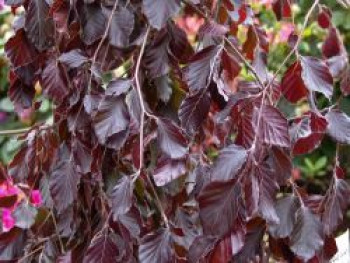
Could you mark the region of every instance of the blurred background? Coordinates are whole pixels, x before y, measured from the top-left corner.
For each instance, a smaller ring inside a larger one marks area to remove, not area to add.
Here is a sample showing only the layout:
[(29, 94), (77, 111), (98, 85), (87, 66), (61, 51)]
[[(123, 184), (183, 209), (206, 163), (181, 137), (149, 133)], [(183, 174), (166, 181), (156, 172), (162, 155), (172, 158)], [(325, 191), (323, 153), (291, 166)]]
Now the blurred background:
[[(8, 64), (4, 51), (5, 42), (12, 36), (11, 24), (16, 14), (21, 13), (20, 9), (14, 11), (0, 3), (0, 119), (0, 131), (5, 130), (29, 127), (35, 123), (52, 122), (52, 103), (43, 97), (40, 85), (36, 85), (36, 100), (41, 102), (38, 110), (29, 109), (17, 116), (13, 105), (7, 95), (9, 87), (8, 78)], [(307, 0), (295, 1), (293, 8), (294, 18), (289, 21), (277, 21), (271, 7), (272, 0), (251, 0), (253, 10), (260, 14), (259, 17), (268, 33), (270, 40), (270, 54), (268, 58), (268, 66), (271, 71), (275, 71), (289, 52), (287, 41), (289, 36), (293, 31), (301, 28), (304, 21), (305, 15), (313, 1)], [(310, 154), (295, 158), (293, 175), (299, 184), (307, 188), (308, 192), (316, 194), (321, 194), (325, 192), (332, 176), (332, 171), (334, 163), (335, 145), (329, 138), (325, 138), (320, 148)], [(312, 21), (306, 28), (300, 48), (300, 53), (306, 55), (321, 56), (321, 45), (327, 34), (327, 30), (321, 28), (317, 22), (317, 12), (315, 12)], [(333, 11), (332, 19), (333, 23), (340, 31), (348, 52), (350, 52), (350, 10), (343, 7), (334, 0), (321, 1)], [(5, 165), (9, 163), (22, 143), (14, 136), (0, 136), (0, 162)], [(195, 16), (182, 16), (175, 21), (186, 31), (194, 44), (195, 40), (195, 35), (203, 21)], [(308, 105), (305, 101), (296, 105), (290, 105), (287, 101), (281, 100), (280, 109), (289, 117), (297, 116), (309, 110)], [(340, 148), (341, 166), (347, 170), (347, 178), (349, 178), (350, 166), (350, 149), (347, 145)], [(350, 97), (340, 97), (339, 87), (336, 86), (334, 100), (339, 100), (341, 109), (350, 116)], [(320, 108), (327, 106), (328, 102), (321, 96), (318, 100)], [(347, 217), (344, 227), (350, 227), (350, 211)], [(244, 38), (245, 33), (242, 29), (237, 36)], [(286, 66), (290, 65), (293, 59)], [(244, 78), (244, 71), (241, 76)]]

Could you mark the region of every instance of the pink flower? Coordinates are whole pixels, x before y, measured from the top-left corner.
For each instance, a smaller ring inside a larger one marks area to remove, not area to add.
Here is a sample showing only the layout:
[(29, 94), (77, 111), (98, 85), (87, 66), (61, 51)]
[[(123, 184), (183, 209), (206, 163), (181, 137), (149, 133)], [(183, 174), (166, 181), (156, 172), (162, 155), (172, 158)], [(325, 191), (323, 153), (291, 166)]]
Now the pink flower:
[(1, 11), (4, 7), (4, 0), (0, 0), (0, 9)]
[(284, 43), (287, 42), (290, 35), (290, 34), (294, 32), (294, 24), (290, 23), (284, 23), (281, 28), (279, 36), (280, 38), (280, 42)]
[(2, 212), (2, 218), (3, 232), (7, 232), (11, 230), (14, 226), (15, 225), (15, 221), (13, 217), (12, 218), (11, 210), (9, 209), (4, 208)]
[(33, 190), (31, 193), (31, 195), (30, 200), (32, 204), (36, 207), (40, 206), (42, 203), (42, 198), (41, 194), (39, 190)]

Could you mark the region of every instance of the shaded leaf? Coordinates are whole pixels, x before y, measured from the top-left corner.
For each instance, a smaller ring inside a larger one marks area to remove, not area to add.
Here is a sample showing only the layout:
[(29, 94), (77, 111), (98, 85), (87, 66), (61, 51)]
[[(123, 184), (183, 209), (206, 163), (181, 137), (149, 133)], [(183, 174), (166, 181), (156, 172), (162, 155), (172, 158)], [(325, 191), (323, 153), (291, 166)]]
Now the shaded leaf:
[(80, 49), (75, 49), (68, 52), (61, 54), (60, 58), (59, 56), (59, 61), (64, 64), (68, 66), (70, 68), (77, 68), (88, 62), (88, 58), (83, 53)]
[[(324, 211), (323, 211), (321, 219), (324, 226), (326, 236), (327, 235), (332, 235), (337, 228), (343, 220), (343, 216), (350, 204), (349, 195), (350, 197), (350, 188), (348, 184), (344, 179), (334, 176), (332, 184), (323, 200)], [(341, 169), (339, 166), (334, 169)]]
[(68, 94), (69, 93), (69, 89), (66, 77), (63, 70), (64, 70), (61, 65), (54, 60), (51, 60), (46, 66), (43, 71), (42, 74), (42, 78), (41, 83), (45, 94), (56, 102), (60, 102), (63, 101)]
[(323, 93), (329, 100), (333, 93), (333, 78), (326, 64), (322, 60), (312, 57), (301, 57), (301, 63), (302, 71), (301, 76), (303, 80), (305, 85), (310, 91), (314, 91)]
[(143, 0), (143, 9), (152, 27), (153, 27), (159, 30), (160, 29), (165, 26), (165, 25), (168, 20), (168, 19), (177, 14), (180, 9), (180, 1), (178, 0), (166, 0), (168, 1), (160, 0)]
[(37, 214), (37, 209), (30, 205), (25, 202), (22, 202), (19, 206), (18, 205), (13, 213), (13, 214), (15, 221), (15, 226), (16, 226), (23, 229), (28, 229), (32, 226), (34, 225), (36, 216)]
[(187, 153), (188, 149), (187, 148), (187, 141), (181, 130), (175, 123), (168, 119), (162, 118), (158, 118), (157, 121), (158, 127), (157, 132), (158, 130), (158, 142), (160, 147), (163, 152), (173, 159), (178, 159), (184, 157)]
[(323, 238), (323, 227), (320, 221), (307, 207), (303, 206), (299, 208), (296, 214), (296, 222), (293, 230), (290, 237), (290, 241), (291, 249), (295, 254), (301, 258), (306, 261), (312, 258), (318, 250), (322, 247), (324, 243)]
[(58, 212), (59, 213), (63, 212), (67, 208), (76, 200), (78, 191), (78, 186), (80, 179), (80, 174), (76, 170), (74, 164), (70, 160), (70, 153), (66, 145), (62, 144), (59, 149), (56, 161), (53, 165), (49, 181), (50, 190), (54, 205)]
[(116, 221), (118, 217), (120, 215), (126, 214), (130, 209), (132, 205), (133, 197), (133, 182), (130, 177), (126, 176), (123, 176), (117, 183), (114, 187), (110, 196), (112, 203), (111, 209), (113, 213), (113, 217)]
[(120, 47), (123, 48), (128, 46), (129, 44), (129, 39), (134, 27), (134, 16), (132, 12), (131, 12), (126, 8), (121, 7), (123, 8), (118, 9), (113, 15), (112, 22), (109, 31), (109, 41), (112, 46)]
[(103, 12), (99, 3), (95, 3), (91, 4), (86, 4), (84, 5), (84, 9), (82, 11), (82, 25), (83, 29), (82, 36), (83, 41), (88, 45), (92, 44), (100, 38), (101, 38), (106, 28), (107, 20), (107, 19)]
[(212, 167), (211, 172), (210, 170), (211, 178), (210, 176), (211, 181), (215, 181), (224, 182), (232, 180), (230, 179), (235, 179), (236, 176), (240, 171), (242, 167), (245, 163), (248, 155), (246, 150), (242, 147), (237, 145), (231, 144), (220, 151), (218, 157)]
[(157, 186), (163, 186), (169, 183), (178, 178), (182, 175), (186, 173), (186, 164), (184, 160), (174, 160), (167, 158), (159, 158), (159, 160), (153, 174), (153, 178)]
[(83, 262), (88, 263), (100, 263), (119, 262), (119, 258), (118, 256), (120, 253), (118, 246), (118, 239), (117, 235), (112, 232), (108, 230), (104, 230), (95, 235), (92, 240), (86, 252)]
[(238, 216), (241, 203), (243, 202), (242, 197), (241, 186), (232, 181), (230, 182), (212, 182), (204, 187), (197, 199), (199, 204), (200, 212), (200, 218), (202, 223), (204, 235), (222, 236), (230, 232)]
[(278, 238), (284, 238), (290, 236), (293, 230), (296, 219), (296, 213), (298, 209), (298, 202), (297, 198), (292, 195), (291, 195), (278, 200), (276, 203), (276, 211), (279, 218), (279, 223), (277, 224), (273, 224), (269, 225), (269, 231), (273, 237)]
[(301, 77), (301, 74), (302, 70), (300, 62), (296, 62), (290, 66), (284, 75), (282, 81), (281, 86), (282, 92), (286, 99), (291, 102), (295, 103), (304, 98), (308, 95), (308, 91)]
[[(284, 147), (289, 147), (290, 144), (287, 121), (280, 111), (276, 108), (272, 106), (267, 105), (263, 105), (261, 110), (259, 127), (255, 127), (255, 132), (259, 134), (259, 138), (264, 142), (269, 145), (274, 145)], [(253, 120), (253, 125), (258, 124), (259, 110), (255, 110)]]
[(34, 0), (29, 2), (26, 16), (25, 25), (25, 29), (27, 33), (28, 38), (33, 42), (35, 46), (39, 51), (42, 51), (53, 45), (53, 38), (54, 26), (52, 18), (49, 15), (49, 6), (45, 0)]
[(325, 116), (328, 122), (328, 126), (327, 131), (331, 137), (340, 143), (350, 144), (350, 117), (343, 112), (339, 110), (335, 109), (331, 109)]
[(93, 117), (93, 124), (95, 132), (100, 143), (107, 146), (112, 148), (119, 149), (122, 145), (126, 138), (128, 133), (128, 129), (130, 121), (130, 117), (126, 103), (123, 96), (105, 96), (99, 104), (96, 114)]
[(200, 130), (203, 123), (207, 116), (210, 109), (210, 102), (211, 104), (210, 94), (204, 90), (200, 90), (192, 94), (188, 94), (181, 104), (179, 110), (179, 118), (181, 122), (181, 126), (185, 129), (188, 134), (193, 135)]
[(188, 65), (184, 69), (184, 77), (191, 91), (195, 91), (205, 89), (210, 81), (209, 77), (213, 75), (213, 71), (216, 63), (222, 50), (216, 46), (210, 46), (195, 54), (190, 60)]
[(156, 232), (150, 233), (144, 236), (141, 241), (139, 248), (139, 253), (138, 258), (140, 262), (147, 263), (151, 263), (156, 262), (163, 263), (174, 262), (175, 260), (174, 241), (171, 233), (169, 229), (159, 228)]
[(211, 253), (214, 248), (216, 244), (218, 239), (216, 237), (210, 236), (197, 236), (193, 243), (192, 244), (189, 250), (188, 257), (188, 259), (190, 263), (195, 263), (200, 262)]

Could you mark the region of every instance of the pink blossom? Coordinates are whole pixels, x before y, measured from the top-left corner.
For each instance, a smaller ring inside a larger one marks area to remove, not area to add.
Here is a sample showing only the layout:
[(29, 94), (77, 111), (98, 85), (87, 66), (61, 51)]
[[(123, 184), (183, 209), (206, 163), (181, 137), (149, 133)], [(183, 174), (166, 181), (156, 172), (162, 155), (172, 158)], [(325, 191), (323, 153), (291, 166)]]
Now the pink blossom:
[(31, 193), (31, 195), (30, 200), (32, 204), (36, 207), (40, 206), (42, 203), (42, 198), (41, 194), (39, 190), (33, 190)]
[(284, 43), (287, 42), (289, 37), (291, 33), (293, 33), (295, 28), (294, 25), (295, 24), (289, 23), (286, 23), (282, 24), (282, 26), (280, 30), (279, 39), (280, 37), (280, 42)]
[(3, 232), (7, 232), (11, 230), (14, 226), (15, 225), (15, 221), (13, 217), (12, 218), (11, 210), (6, 208), (2, 210), (2, 218)]
[(4, 0), (0, 0), (0, 10), (2, 10), (3, 9), (5, 4), (4, 5)]

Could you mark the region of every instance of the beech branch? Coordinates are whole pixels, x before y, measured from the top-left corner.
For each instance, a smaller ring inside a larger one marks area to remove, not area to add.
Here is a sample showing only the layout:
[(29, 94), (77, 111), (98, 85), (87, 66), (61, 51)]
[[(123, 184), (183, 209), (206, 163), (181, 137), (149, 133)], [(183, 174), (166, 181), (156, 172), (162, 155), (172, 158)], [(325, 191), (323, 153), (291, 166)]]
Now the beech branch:
[[(144, 54), (145, 49), (149, 33), (150, 33), (150, 27), (148, 27), (137, 59), (134, 79), (135, 77), (136, 89), (141, 109), (140, 124), (140, 128), (139, 151), (139, 165), (138, 170), (135, 175), (134, 180), (135, 180), (140, 176), (144, 162), (144, 128), (145, 116), (155, 119), (157, 119), (157, 117), (149, 113), (146, 109), (142, 93), (140, 82), (140, 69), (142, 58)], [(166, 227), (169, 227), (169, 223), (163, 207), (159, 197), (155, 188), (148, 174), (146, 174), (146, 178), (151, 189), (154, 195), (156, 202), (156, 204), (160, 212)]]

